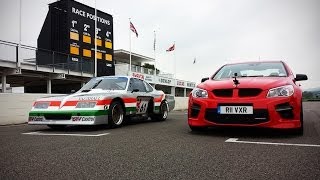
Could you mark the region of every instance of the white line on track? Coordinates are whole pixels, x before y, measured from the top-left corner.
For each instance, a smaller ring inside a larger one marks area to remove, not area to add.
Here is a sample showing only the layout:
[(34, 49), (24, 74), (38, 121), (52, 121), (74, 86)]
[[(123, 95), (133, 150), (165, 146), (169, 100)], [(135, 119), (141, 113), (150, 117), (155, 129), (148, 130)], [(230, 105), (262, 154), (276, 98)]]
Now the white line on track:
[(90, 137), (98, 137), (110, 134), (110, 133), (94, 134), (65, 134), (51, 133), (35, 132), (30, 132), (28, 133), (23, 133), (21, 134), (28, 135), (36, 135), (51, 136), (75, 136)]
[(308, 144), (300, 144), (284, 143), (280, 143), (264, 142), (259, 142), (243, 141), (239, 141), (238, 138), (230, 138), (225, 141), (225, 142), (230, 143), (238, 143), (251, 144), (255, 144), (270, 145), (274, 145), (278, 146), (276, 145), (285, 146), (292, 146), (309, 147), (320, 147), (320, 145)]

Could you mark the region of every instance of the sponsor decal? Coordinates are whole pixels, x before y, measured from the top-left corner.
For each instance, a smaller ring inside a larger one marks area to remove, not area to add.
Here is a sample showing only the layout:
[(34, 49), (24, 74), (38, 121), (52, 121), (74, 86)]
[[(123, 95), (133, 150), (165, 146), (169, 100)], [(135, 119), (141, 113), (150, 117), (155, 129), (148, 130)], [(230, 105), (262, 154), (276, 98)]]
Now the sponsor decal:
[(101, 97), (89, 96), (85, 96), (83, 97), (79, 97), (79, 101), (96, 101), (101, 99)]
[(87, 116), (72, 116), (72, 118), (71, 118), (73, 122), (79, 122), (82, 121), (80, 122), (90, 121), (94, 121), (95, 119), (95, 117)]
[(76, 116), (74, 116), (70, 119), (72, 119), (72, 121), (80, 121), (80, 117)]
[(133, 73), (132, 76), (140, 79), (144, 80), (144, 75), (139, 73)]
[(43, 117), (41, 116), (31, 116), (30, 118), (29, 116), (29, 121), (43, 121)]

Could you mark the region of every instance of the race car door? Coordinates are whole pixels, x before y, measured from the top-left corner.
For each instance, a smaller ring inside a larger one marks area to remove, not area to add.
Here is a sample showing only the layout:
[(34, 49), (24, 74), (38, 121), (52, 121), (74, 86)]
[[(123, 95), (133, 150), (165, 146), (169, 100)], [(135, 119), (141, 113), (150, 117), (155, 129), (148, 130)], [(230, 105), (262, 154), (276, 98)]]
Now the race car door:
[(136, 98), (137, 101), (136, 106), (136, 114), (146, 114), (147, 112), (149, 102), (151, 98), (150, 94), (149, 96), (148, 94), (144, 83), (143, 80), (138, 79), (134, 78), (131, 78), (130, 80), (129, 89), (127, 90), (131, 91)]

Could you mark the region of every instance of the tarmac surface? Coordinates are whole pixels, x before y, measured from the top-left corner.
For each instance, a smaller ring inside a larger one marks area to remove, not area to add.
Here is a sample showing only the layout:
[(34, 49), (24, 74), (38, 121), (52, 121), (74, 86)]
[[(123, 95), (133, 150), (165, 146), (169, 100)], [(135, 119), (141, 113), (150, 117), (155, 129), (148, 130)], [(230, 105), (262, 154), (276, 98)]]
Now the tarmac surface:
[(306, 102), (304, 106), (304, 136), (299, 136), (287, 131), (280, 131), (251, 128), (215, 128), (199, 133), (191, 132), (187, 124), (187, 116), (186, 111), (179, 111), (171, 112), (167, 120), (163, 122), (141, 121), (133, 121), (120, 128), (114, 129), (109, 129), (103, 126), (75, 127), (69, 127), (62, 131), (52, 130), (45, 126), (32, 126), (24, 124), (9, 126), (0, 126), (0, 179), (131, 179), (273, 179), (320, 179), (320, 102)]

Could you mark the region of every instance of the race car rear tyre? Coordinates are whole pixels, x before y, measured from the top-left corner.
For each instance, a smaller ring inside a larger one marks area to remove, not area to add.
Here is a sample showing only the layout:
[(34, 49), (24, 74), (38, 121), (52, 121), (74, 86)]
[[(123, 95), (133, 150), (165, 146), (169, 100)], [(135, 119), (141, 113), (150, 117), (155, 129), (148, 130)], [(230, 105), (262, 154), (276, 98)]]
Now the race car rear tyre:
[(46, 125), (52, 129), (57, 130), (62, 130), (67, 126), (65, 125)]
[(165, 121), (167, 119), (168, 115), (169, 112), (167, 103), (164, 100), (162, 103), (161, 101), (159, 112), (160, 110), (159, 114), (156, 114), (152, 115), (152, 117), (151, 118), (158, 121)]
[(114, 101), (110, 106), (109, 110), (108, 119), (108, 123), (109, 127), (114, 128), (121, 126), (124, 120), (124, 109), (122, 105), (119, 101)]

